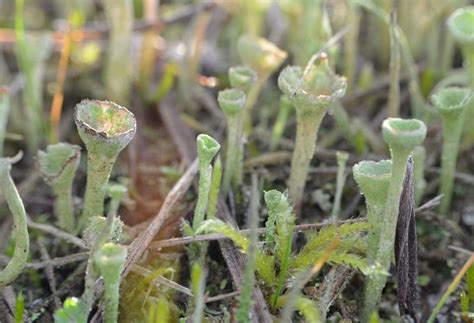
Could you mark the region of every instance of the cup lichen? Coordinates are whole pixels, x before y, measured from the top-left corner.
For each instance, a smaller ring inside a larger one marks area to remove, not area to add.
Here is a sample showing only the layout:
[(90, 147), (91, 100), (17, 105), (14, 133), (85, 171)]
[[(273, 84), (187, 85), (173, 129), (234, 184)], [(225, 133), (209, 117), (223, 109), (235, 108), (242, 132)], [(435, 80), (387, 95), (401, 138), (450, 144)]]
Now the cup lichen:
[(345, 94), (346, 84), (345, 78), (336, 75), (331, 69), (327, 60), (327, 56), (323, 55), (320, 60), (319, 64), (312, 66), (308, 75), (304, 75), (302, 69), (297, 66), (288, 66), (281, 72), (278, 78), (278, 84), (281, 90), (289, 99), (296, 110), (297, 125), (295, 146), (292, 157), (290, 177), (288, 182), (289, 190), (289, 195), (294, 205), (297, 212), (300, 210), (302, 201), (303, 193), (311, 160), (313, 158), (316, 146), (317, 134), (323, 118), (333, 102), (339, 99)]
[(78, 129), (79, 134), (86, 146), (88, 154), (88, 161), (87, 180), (83, 213), (81, 218), (80, 227), (82, 228), (90, 217), (96, 215), (103, 215), (104, 205), (105, 187), (108, 182), (112, 168), (118, 155), (131, 141), (136, 131), (136, 121), (134, 115), (125, 108), (112, 102), (95, 100), (84, 100), (76, 106), (74, 118)]
[(47, 147), (46, 151), (38, 151), (38, 159), (41, 175), (51, 187), (55, 196), (54, 212), (57, 218), (59, 227), (69, 232), (75, 231), (75, 223), (74, 208), (72, 192), (73, 181), (80, 159), (80, 146), (72, 145), (65, 143), (58, 143)]

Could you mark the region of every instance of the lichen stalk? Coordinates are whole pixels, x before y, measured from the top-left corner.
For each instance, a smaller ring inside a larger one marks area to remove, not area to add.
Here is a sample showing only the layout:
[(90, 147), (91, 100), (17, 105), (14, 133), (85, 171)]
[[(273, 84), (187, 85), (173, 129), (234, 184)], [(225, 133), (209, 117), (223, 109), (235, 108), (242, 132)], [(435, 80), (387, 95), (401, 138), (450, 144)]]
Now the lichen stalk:
[(208, 205), (212, 182), (213, 168), (212, 164), (214, 159), (220, 148), (219, 143), (211, 137), (205, 134), (201, 134), (196, 138), (199, 166), (199, 181), (198, 196), (194, 213), (193, 224), (193, 228), (195, 231), (204, 220)]
[(14, 159), (6, 158), (0, 158), (0, 186), (13, 218), (13, 232), (15, 235), (15, 247), (13, 257), (4, 269), (0, 273), (0, 288), (1, 288), (9, 284), (19, 276), (25, 266), (29, 252), (29, 236), (26, 221), (26, 212), (22, 200), (10, 175), (11, 165), (14, 161)]
[(236, 89), (230, 89), (219, 92), (218, 102), (226, 117), (227, 123), (227, 133), (226, 156), (222, 188), (223, 194), (227, 193), (231, 185), (238, 187), (242, 182), (242, 162), (243, 154), (238, 152), (243, 151), (243, 136), (242, 132), (243, 120), (243, 110), (246, 100), (246, 95), (242, 90)]
[(76, 227), (74, 212), (74, 207), (72, 191), (74, 178), (80, 159), (80, 147), (64, 143), (60, 143), (53, 145), (49, 145), (46, 151), (42, 151), (38, 152), (38, 159), (40, 167), (40, 171), (43, 177), (51, 187), (55, 196), (54, 207), (54, 212), (58, 222), (59, 227), (69, 232), (74, 232)]
[(81, 138), (85, 143), (88, 153), (88, 165), (87, 180), (83, 211), (81, 219), (78, 227), (83, 228), (91, 216), (98, 215), (103, 215), (104, 209), (104, 205), (105, 189), (109, 179), (112, 168), (119, 154), (131, 141), (136, 131), (136, 120), (132, 113), (125, 108), (112, 102), (93, 100), (84, 100), (76, 106), (74, 118)]
[(454, 181), (459, 145), (465, 119), (465, 115), (471, 101), (472, 91), (467, 88), (448, 87), (441, 90), (432, 97), (434, 104), (441, 116), (443, 128), (443, 143), (441, 161), (441, 177), (440, 194), (443, 195), (439, 209), (441, 213), (445, 214), (448, 210), (451, 203)]
[(318, 130), (327, 110), (321, 111), (323, 112), (311, 115), (307, 115), (297, 112), (297, 121), (295, 145), (292, 157), (290, 175), (288, 182), (289, 192), (289, 196), (291, 200), (295, 205), (295, 209), (299, 210), (301, 206), (303, 194), (306, 182), (310, 164), (315, 152)]
[(117, 322), (118, 317), (119, 295), (121, 275), (127, 255), (127, 249), (125, 246), (117, 245), (110, 243), (105, 243), (94, 255), (94, 262), (99, 269), (100, 273), (104, 280), (105, 286), (104, 296), (105, 302), (105, 313), (104, 322), (109, 323), (113, 323)]
[[(379, 240), (379, 245), (375, 257), (382, 270), (388, 271), (392, 259), (396, 228), (398, 218), (400, 198), (408, 157), (414, 147), (422, 143), (426, 135), (426, 127), (424, 123), (416, 119), (407, 120), (396, 118), (388, 118), (383, 122), (382, 127), (384, 140), (389, 144), (392, 161), (392, 166), (390, 182), (385, 207), (385, 218), (380, 231), (380, 236), (385, 238)], [(377, 309), (383, 289), (386, 283), (386, 275), (375, 275), (366, 283), (366, 296), (364, 300), (364, 307), (362, 316), (366, 321), (373, 311)]]
[(296, 135), (295, 146), (292, 157), (290, 178), (288, 182), (289, 192), (289, 196), (295, 206), (296, 214), (300, 211), (303, 198), (303, 193), (308, 173), (310, 163), (315, 151), (317, 135), (322, 120), (330, 106), (345, 94), (346, 84), (345, 78), (340, 77), (333, 73), (330, 66), (326, 55), (322, 54), (317, 65), (309, 66), (306, 76), (300, 67), (292, 66), (287, 67), (279, 74), (278, 83), (280, 89), (290, 100), (296, 111), (297, 126)]

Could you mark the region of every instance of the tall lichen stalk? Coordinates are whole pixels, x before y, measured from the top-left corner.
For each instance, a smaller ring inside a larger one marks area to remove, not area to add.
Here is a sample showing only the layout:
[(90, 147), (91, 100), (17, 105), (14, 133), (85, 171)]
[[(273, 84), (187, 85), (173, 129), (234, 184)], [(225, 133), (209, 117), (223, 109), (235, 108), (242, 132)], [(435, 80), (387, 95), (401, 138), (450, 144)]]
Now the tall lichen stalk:
[(465, 115), (471, 101), (472, 94), (472, 90), (467, 88), (452, 88), (446, 88), (441, 90), (432, 97), (433, 102), (441, 117), (443, 126), (443, 146), (441, 160), (441, 178), (440, 193), (443, 195), (440, 206), (440, 212), (444, 214), (448, 211), (451, 202), (459, 145), (465, 119)]
[(84, 100), (76, 106), (74, 119), (78, 129), (79, 135), (86, 145), (88, 156), (88, 161), (87, 180), (83, 211), (79, 226), (82, 229), (90, 217), (97, 215), (103, 215), (104, 211), (104, 205), (105, 189), (109, 179), (112, 168), (119, 154), (129, 143), (132, 139), (136, 131), (136, 120), (132, 113), (125, 108), (118, 105), (112, 102), (93, 100)]
[(278, 81), (279, 86), (282, 92), (288, 97), (295, 108), (297, 124), (295, 146), (292, 157), (290, 177), (288, 181), (289, 192), (289, 196), (295, 206), (297, 214), (301, 207), (304, 189), (310, 164), (315, 152), (317, 136), (318, 130), (325, 115), (332, 103), (344, 95), (346, 87), (346, 80), (334, 74), (329, 65), (326, 55), (323, 55), (317, 65), (311, 66), (307, 75), (303, 75), (303, 71), (300, 67), (290, 66), (286, 67), (280, 74)]

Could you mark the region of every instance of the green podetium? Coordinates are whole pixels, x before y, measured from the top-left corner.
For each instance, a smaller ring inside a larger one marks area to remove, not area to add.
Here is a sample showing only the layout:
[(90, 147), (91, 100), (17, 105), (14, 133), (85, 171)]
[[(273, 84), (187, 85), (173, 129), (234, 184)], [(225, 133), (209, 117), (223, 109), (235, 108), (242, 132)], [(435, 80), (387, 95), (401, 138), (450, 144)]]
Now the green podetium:
[[(422, 121), (415, 119), (388, 118), (383, 122), (382, 127), (383, 138), (390, 148), (390, 152), (392, 159), (392, 166), (390, 180), (387, 197), (384, 210), (384, 220), (381, 225), (380, 232), (380, 237), (384, 238), (379, 240), (378, 246), (375, 257), (382, 270), (388, 271), (392, 259), (396, 227), (398, 218), (400, 198), (407, 164), (407, 160), (413, 149), (424, 141), (426, 134), (426, 126)], [(364, 301), (363, 318), (366, 320), (370, 317), (371, 313), (376, 310), (384, 287), (386, 282), (386, 276), (382, 275), (376, 275), (366, 283), (366, 297)]]
[[(474, 89), (474, 6), (469, 6), (460, 8), (452, 13), (447, 22), (448, 27), (453, 37), (461, 47), (466, 67), (470, 81), (470, 87)], [(464, 129), (463, 141), (468, 145), (472, 145), (474, 142), (474, 127), (472, 127), (474, 120), (474, 102), (471, 101), (471, 103), (466, 112), (466, 119)]]
[(242, 180), (243, 136), (242, 132), (243, 120), (243, 110), (246, 100), (246, 95), (242, 90), (236, 89), (226, 89), (218, 93), (218, 102), (227, 119), (227, 139), (226, 156), (222, 188), (225, 195), (230, 188), (231, 182), (235, 185), (240, 185)]
[(26, 220), (26, 214), (22, 200), (10, 175), (11, 165), (20, 158), (0, 158), (0, 186), (3, 194), (6, 200), (13, 217), (13, 231), (15, 238), (15, 247), (13, 257), (4, 269), (0, 273), (0, 289), (9, 284), (20, 275), (26, 263), (29, 251), (29, 237)]
[(105, 190), (113, 166), (119, 153), (130, 143), (136, 131), (136, 121), (134, 115), (125, 108), (112, 102), (93, 100), (84, 100), (76, 106), (74, 118), (81, 138), (87, 147), (88, 157), (87, 182), (85, 195), (83, 212), (79, 228), (83, 228), (89, 218), (95, 215), (103, 215)]
[(474, 15), (474, 6), (467, 6), (469, 7), (460, 8), (453, 12), (449, 18), (447, 22), (448, 27), (455, 40), (456, 40), (461, 47), (464, 59), (470, 72), (469, 74), (471, 78), (471, 84), (474, 86)]
[(443, 129), (443, 146), (441, 162), (442, 166), (440, 192), (443, 196), (440, 206), (440, 212), (444, 214), (448, 211), (451, 202), (455, 171), (460, 139), (466, 112), (471, 101), (472, 91), (467, 88), (448, 87), (441, 90), (432, 96), (432, 100), (442, 119)]
[(104, 295), (105, 301), (105, 315), (104, 322), (109, 323), (117, 322), (118, 314), (120, 280), (127, 254), (127, 250), (126, 246), (118, 245), (111, 243), (105, 243), (94, 253), (94, 262), (104, 280), (105, 286), (105, 291)]
[[(368, 263), (372, 266), (376, 265), (377, 259), (375, 259), (380, 240), (380, 234), (382, 225), (385, 221), (385, 208), (391, 176), (392, 162), (389, 160), (383, 160), (378, 162), (368, 161), (363, 161), (353, 166), (353, 176), (360, 189), (361, 193), (365, 196), (365, 201), (367, 209), (367, 217), (369, 226), (368, 233), (367, 255)], [(369, 290), (364, 290), (364, 298), (369, 299), (371, 296)], [(368, 283), (373, 277), (369, 276), (366, 278)], [(366, 283), (366, 287), (372, 284)], [(366, 300), (366, 303), (370, 303), (370, 300)]]
[(316, 146), (317, 134), (323, 118), (331, 105), (345, 94), (346, 86), (346, 79), (337, 75), (331, 70), (326, 56), (322, 55), (319, 64), (313, 66), (307, 75), (303, 75), (303, 70), (297, 66), (287, 66), (280, 74), (278, 80), (278, 84), (281, 90), (290, 100), (296, 111), (297, 125), (295, 146), (292, 157), (290, 178), (288, 183), (289, 189), (289, 196), (295, 206), (295, 210), (299, 212), (302, 202), (304, 189), (311, 160), (313, 158)]
[(204, 134), (200, 134), (196, 139), (199, 167), (199, 188), (198, 197), (194, 213), (193, 226), (195, 231), (204, 220), (209, 200), (209, 195), (211, 188), (213, 169), (212, 163), (220, 148), (220, 144), (214, 139), (208, 135)]
[(80, 146), (72, 145), (65, 143), (57, 143), (59, 144), (49, 145), (46, 151), (38, 151), (38, 158), (41, 175), (51, 187), (54, 193), (55, 197), (54, 211), (57, 218), (59, 227), (69, 232), (74, 232), (75, 228), (74, 205), (73, 206), (72, 191), (73, 181), (80, 159)]

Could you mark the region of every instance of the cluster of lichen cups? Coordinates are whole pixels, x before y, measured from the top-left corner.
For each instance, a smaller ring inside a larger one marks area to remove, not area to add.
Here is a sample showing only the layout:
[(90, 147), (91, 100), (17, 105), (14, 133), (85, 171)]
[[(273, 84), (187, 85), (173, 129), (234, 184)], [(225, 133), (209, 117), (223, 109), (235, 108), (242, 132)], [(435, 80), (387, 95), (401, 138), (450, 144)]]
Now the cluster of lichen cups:
[[(46, 181), (50, 184), (55, 195), (55, 212), (60, 227), (75, 234), (84, 229), (83, 235), (90, 250), (90, 255), (87, 266), (84, 292), (77, 305), (76, 322), (86, 322), (93, 304), (96, 280), (102, 276), (105, 283), (105, 322), (117, 322), (120, 276), (126, 256), (126, 247), (111, 243), (119, 240), (122, 229), (122, 223), (117, 217), (117, 212), (120, 201), (126, 192), (126, 188), (121, 185), (108, 185), (109, 179), (114, 164), (119, 154), (131, 141), (136, 131), (136, 120), (132, 113), (125, 108), (112, 102), (95, 100), (84, 100), (76, 106), (74, 118), (79, 134), (87, 149), (88, 156), (87, 181), (82, 214), (77, 221), (74, 215), (74, 206), (72, 200), (72, 183), (80, 158), (80, 147), (63, 143), (48, 146), (46, 152), (39, 152), (38, 157), (41, 173)], [(104, 216), (104, 199), (107, 192), (111, 197), (107, 219)], [(74, 302), (67, 301), (64, 308), (59, 311), (58, 316), (67, 315), (66, 304), (70, 305)]]
[[(426, 127), (424, 123), (416, 119), (409, 119), (389, 118), (384, 121), (382, 125), (383, 136), (390, 149), (391, 161), (382, 161), (377, 163), (365, 161), (355, 165), (353, 171), (354, 177), (365, 197), (368, 213), (368, 220), (370, 225), (367, 251), (369, 262), (388, 272), (392, 257), (399, 210), (400, 197), (408, 159), (414, 148), (422, 143), (426, 135)], [(368, 320), (372, 313), (377, 309), (381, 294), (386, 282), (386, 276), (379, 273), (368, 277), (365, 288), (363, 309), (362, 316), (364, 320)]]

